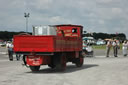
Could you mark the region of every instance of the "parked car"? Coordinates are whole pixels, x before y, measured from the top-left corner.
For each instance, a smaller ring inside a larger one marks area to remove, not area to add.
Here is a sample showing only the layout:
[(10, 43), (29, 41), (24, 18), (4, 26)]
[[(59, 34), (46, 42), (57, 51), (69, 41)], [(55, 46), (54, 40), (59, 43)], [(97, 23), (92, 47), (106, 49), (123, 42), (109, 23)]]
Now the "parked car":
[(94, 55), (92, 54), (94, 54), (92, 46), (92, 44), (88, 43), (84, 40), (83, 41), (83, 52), (82, 53), (84, 57), (93, 57)]
[(105, 41), (101, 40), (99, 41), (98, 42), (97, 40), (96, 45), (104, 45), (105, 43)]
[(2, 47), (7, 45), (6, 44), (5, 42), (0, 42), (0, 46)]

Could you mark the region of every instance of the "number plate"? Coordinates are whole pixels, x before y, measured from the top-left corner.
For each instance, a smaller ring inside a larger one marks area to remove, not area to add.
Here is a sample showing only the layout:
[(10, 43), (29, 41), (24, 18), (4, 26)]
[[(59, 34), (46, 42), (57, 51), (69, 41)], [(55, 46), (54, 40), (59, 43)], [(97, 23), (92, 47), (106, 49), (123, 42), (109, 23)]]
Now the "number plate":
[(27, 64), (33, 66), (38, 66), (42, 64), (42, 57), (40, 56), (27, 56)]

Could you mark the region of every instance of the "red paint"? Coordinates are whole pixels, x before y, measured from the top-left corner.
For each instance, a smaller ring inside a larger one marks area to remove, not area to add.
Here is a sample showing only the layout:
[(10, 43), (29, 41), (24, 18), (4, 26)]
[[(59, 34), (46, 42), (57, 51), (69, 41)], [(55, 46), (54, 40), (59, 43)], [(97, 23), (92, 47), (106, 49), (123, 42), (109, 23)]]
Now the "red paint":
[(36, 66), (43, 65), (50, 64), (50, 57), (48, 56), (34, 55), (28, 55), (27, 58), (27, 64), (32, 66)]

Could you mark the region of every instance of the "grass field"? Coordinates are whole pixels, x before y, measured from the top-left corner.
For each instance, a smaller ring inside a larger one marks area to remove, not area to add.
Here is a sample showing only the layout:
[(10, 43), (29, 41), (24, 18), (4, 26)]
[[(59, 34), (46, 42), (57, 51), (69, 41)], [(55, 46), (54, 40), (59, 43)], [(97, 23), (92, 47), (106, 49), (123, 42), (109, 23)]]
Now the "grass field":
[(92, 47), (95, 49), (106, 49), (106, 45), (93, 45)]
[[(95, 49), (106, 49), (106, 45), (93, 45), (92, 47)], [(122, 44), (120, 44), (120, 49), (122, 49)]]

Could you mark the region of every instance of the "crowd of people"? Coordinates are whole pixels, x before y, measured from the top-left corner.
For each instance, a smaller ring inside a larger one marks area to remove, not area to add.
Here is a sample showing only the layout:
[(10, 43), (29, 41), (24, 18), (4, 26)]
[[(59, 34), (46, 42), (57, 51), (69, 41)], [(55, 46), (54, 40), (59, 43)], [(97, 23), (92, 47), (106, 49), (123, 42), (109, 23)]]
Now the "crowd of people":
[[(118, 57), (118, 49), (120, 49), (120, 44), (119, 40), (115, 40), (117, 39), (113, 40), (108, 40), (106, 46), (106, 51), (107, 49), (106, 56), (107, 57), (109, 57), (110, 49), (113, 48), (113, 51), (114, 57)], [(127, 56), (128, 45), (128, 41), (125, 40), (122, 45), (122, 50), (123, 56)]]

